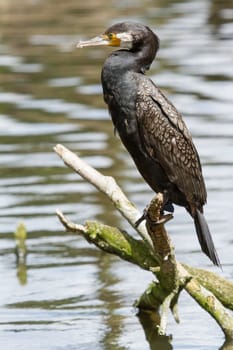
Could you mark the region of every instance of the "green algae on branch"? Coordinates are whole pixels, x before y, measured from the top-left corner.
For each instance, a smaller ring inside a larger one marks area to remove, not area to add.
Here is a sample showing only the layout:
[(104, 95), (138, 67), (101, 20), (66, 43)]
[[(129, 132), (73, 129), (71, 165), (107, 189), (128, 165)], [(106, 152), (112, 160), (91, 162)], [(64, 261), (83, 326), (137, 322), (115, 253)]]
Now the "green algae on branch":
[(61, 212), (57, 210), (58, 217), (61, 222), (69, 232), (73, 232), (84, 237), (88, 242), (94, 244), (99, 248), (104, 251), (118, 256), (124, 260), (128, 261), (137, 265), (146, 270), (154, 269), (159, 266), (154, 257), (149, 253), (148, 255), (148, 248), (145, 244), (143, 240), (138, 240), (134, 238), (124, 231), (118, 229), (118, 228), (109, 226), (98, 222), (92, 221), (87, 221), (85, 226), (81, 225), (77, 225), (69, 221)]
[(106, 252), (114, 254), (125, 260), (138, 265), (143, 269), (148, 270), (152, 267), (159, 266), (152, 254), (148, 254), (148, 248), (142, 240), (135, 239), (126, 232), (118, 229), (118, 228), (91, 221), (86, 222), (87, 233), (85, 238), (93, 243), (99, 247)]
[(190, 273), (190, 275), (194, 276), (197, 281), (216, 296), (227, 309), (233, 310), (233, 282), (228, 280), (213, 272), (207, 270), (195, 268), (189, 266), (185, 264), (182, 264), (185, 269)]

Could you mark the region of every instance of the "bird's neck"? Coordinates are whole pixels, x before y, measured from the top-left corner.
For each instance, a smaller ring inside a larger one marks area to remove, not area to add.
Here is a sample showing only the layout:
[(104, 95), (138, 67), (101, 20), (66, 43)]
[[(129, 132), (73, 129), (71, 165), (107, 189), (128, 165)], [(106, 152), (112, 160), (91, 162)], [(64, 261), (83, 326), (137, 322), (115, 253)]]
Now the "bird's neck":
[(155, 51), (149, 46), (143, 46), (142, 49), (134, 50), (119, 50), (114, 52), (107, 58), (103, 67), (103, 71), (108, 71), (108, 75), (114, 76), (117, 78), (127, 72), (131, 71), (141, 73), (145, 73), (145, 71), (149, 69), (152, 62), (155, 56)]
[(148, 71), (154, 59), (156, 54), (156, 51), (153, 46), (149, 45), (151, 44), (146, 45), (144, 44), (140, 49), (140, 47), (136, 50), (131, 52), (134, 56), (136, 65), (139, 70), (144, 73), (147, 69)]
[(146, 70), (148, 70), (154, 58), (156, 53), (156, 49), (150, 44), (146, 45), (145, 41), (143, 45), (139, 46), (133, 50), (119, 50), (111, 53), (106, 60), (103, 66), (102, 73), (102, 80), (103, 90), (105, 97), (106, 104), (110, 104), (110, 99), (106, 96), (113, 96), (115, 103), (118, 99), (118, 96), (127, 95), (131, 92), (132, 100), (136, 95), (136, 83), (131, 81), (134, 80), (134, 73), (144, 74)]

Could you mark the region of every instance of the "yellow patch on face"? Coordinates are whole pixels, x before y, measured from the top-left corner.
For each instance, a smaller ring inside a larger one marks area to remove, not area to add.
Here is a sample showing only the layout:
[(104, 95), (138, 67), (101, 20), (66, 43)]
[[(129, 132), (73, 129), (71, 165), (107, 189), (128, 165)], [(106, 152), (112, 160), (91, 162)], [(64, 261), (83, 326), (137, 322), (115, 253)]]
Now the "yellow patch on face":
[(115, 33), (110, 33), (105, 35), (107, 40), (109, 41), (109, 46), (119, 47), (121, 45), (121, 41), (117, 36)]

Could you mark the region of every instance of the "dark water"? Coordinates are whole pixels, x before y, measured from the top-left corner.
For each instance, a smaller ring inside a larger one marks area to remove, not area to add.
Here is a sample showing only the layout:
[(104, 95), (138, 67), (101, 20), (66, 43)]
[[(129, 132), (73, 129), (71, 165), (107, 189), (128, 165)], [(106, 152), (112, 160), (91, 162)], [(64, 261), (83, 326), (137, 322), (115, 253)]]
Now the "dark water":
[[(56, 208), (61, 208), (74, 222), (81, 223), (88, 219), (97, 219), (108, 224), (125, 227), (124, 221), (114, 211), (106, 198), (66, 168), (53, 151), (54, 144), (62, 143), (79, 154), (88, 162), (106, 174), (114, 176), (129, 196), (142, 210), (151, 197), (151, 192), (135, 170), (134, 165), (116, 137), (103, 102), (100, 81), (100, 72), (103, 61), (109, 51), (105, 49), (75, 50), (75, 44), (79, 39), (99, 34), (114, 21), (130, 19), (146, 23), (157, 32), (161, 40), (161, 50), (149, 73), (183, 114), (192, 133), (201, 157), (208, 193), (206, 213), (223, 266), (223, 276), (233, 278), (232, 230), (233, 160), (233, 83), (233, 10), (231, 1), (151, 1), (51, 0), (0, 0), (0, 161), (1, 165), (0, 190), (1, 197), (0, 208), (0, 348), (9, 350), (48, 349), (52, 350), (95, 349), (127, 350), (168, 349), (219, 349), (225, 340), (216, 324), (184, 292), (180, 301), (180, 325), (169, 319), (168, 333), (173, 335), (173, 339), (151, 339), (150, 346), (132, 305), (135, 300), (144, 290), (153, 276), (113, 257), (103, 254), (79, 238), (64, 232), (55, 215)], [(168, 226), (176, 247), (178, 258), (191, 264), (214, 270), (209, 261), (201, 254), (191, 220), (182, 208), (177, 208), (175, 218)], [(27, 246), (28, 252), (26, 268), (17, 269), (13, 234), (19, 222), (24, 222), (28, 232)], [(147, 325), (146, 334), (150, 332)]]

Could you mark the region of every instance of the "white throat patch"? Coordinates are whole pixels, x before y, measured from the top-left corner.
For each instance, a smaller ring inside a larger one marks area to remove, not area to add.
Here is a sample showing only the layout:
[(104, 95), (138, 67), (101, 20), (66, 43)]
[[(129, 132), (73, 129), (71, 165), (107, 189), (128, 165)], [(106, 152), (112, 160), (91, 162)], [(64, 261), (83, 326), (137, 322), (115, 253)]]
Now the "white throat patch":
[(120, 38), (120, 47), (125, 48), (130, 50), (132, 48), (133, 44), (133, 38), (132, 34), (131, 34), (127, 32), (122, 32), (124, 33), (117, 33), (116, 36), (119, 40)]

